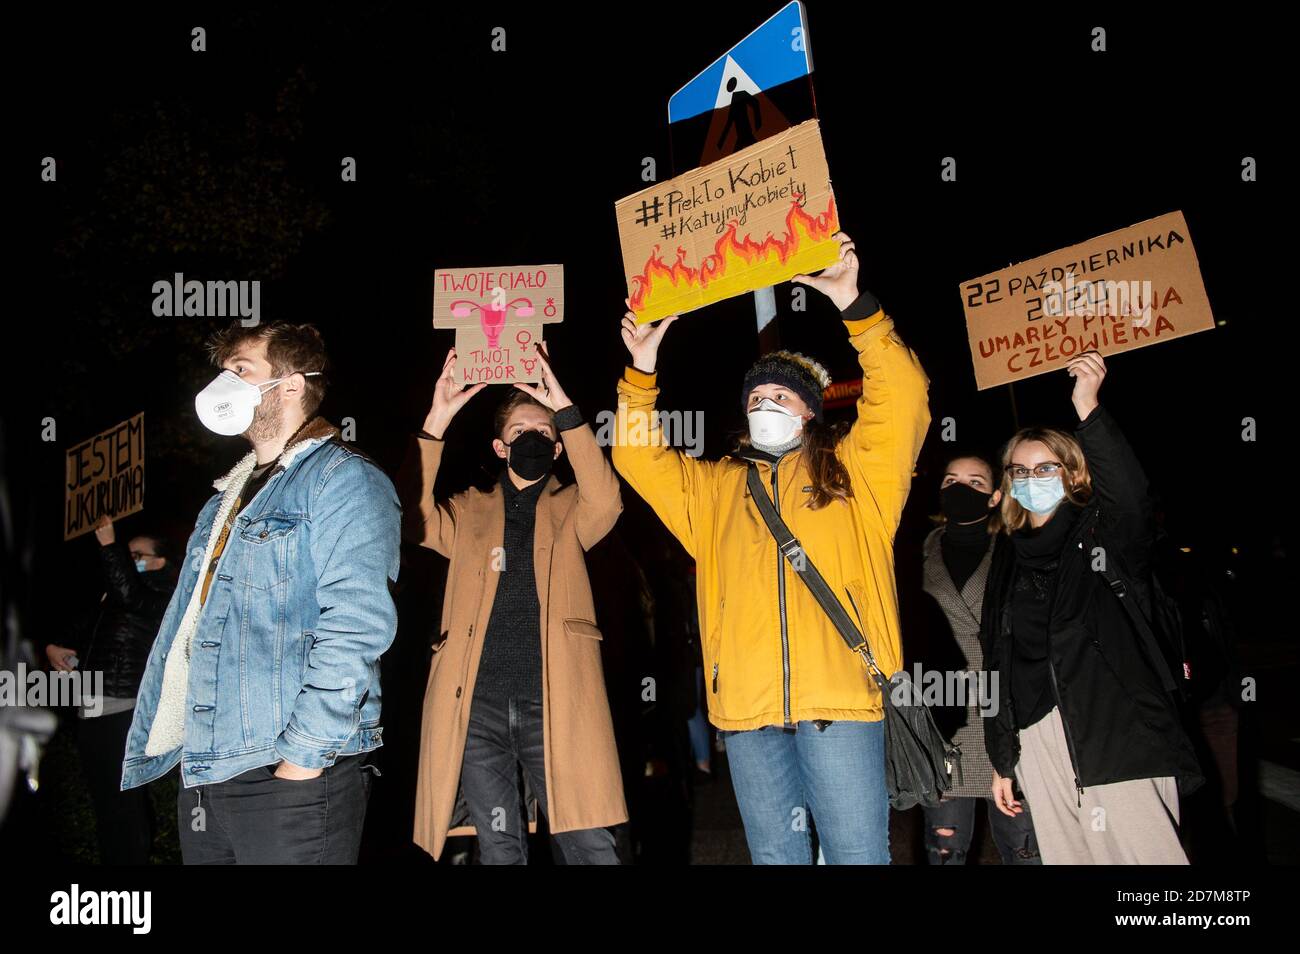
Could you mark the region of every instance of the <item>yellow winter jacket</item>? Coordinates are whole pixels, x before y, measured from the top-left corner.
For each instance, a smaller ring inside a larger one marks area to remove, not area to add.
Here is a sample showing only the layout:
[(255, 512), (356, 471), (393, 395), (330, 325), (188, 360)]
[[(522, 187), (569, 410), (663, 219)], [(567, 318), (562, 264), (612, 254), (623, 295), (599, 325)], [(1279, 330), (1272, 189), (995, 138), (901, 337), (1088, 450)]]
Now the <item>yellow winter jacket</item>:
[[(617, 435), (611, 455), (616, 469), (653, 509), (696, 561), (697, 592), (710, 721), (720, 729), (741, 730), (819, 719), (877, 721), (883, 717), (879, 690), (804, 584), (777, 551), (774, 540), (748, 495), (746, 462), (730, 457), (714, 462), (692, 458), (662, 444), (656, 410), (656, 377), (629, 366), (618, 385)], [(859, 356), (864, 382), (855, 422), (837, 450), (851, 478), (852, 497), (813, 511), (806, 504), (812, 484), (803, 455), (795, 449), (776, 463), (779, 513), (851, 615), (856, 602), (860, 625), (886, 678), (902, 666), (892, 542), (929, 423), (928, 378), (881, 309), (871, 316), (844, 322)], [(761, 462), (759, 471), (770, 494), (773, 465)]]

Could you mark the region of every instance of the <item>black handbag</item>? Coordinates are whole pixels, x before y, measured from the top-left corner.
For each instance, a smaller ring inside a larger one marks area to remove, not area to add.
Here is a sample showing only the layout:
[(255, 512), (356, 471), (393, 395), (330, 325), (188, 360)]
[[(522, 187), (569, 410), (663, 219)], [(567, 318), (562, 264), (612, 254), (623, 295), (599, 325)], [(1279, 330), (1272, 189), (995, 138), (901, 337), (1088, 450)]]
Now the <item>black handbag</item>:
[[(886, 781), (891, 807), (902, 811), (918, 805), (935, 807), (944, 793), (951, 789), (953, 776), (961, 779), (960, 750), (941, 734), (917, 687), (903, 669), (887, 679), (877, 665), (867, 640), (775, 509), (753, 461), (749, 461), (747, 479), (749, 491), (778, 546), (779, 551), (810, 590), (850, 649), (861, 657), (881, 692), (884, 713)], [(851, 594), (845, 590), (855, 612), (859, 612)]]

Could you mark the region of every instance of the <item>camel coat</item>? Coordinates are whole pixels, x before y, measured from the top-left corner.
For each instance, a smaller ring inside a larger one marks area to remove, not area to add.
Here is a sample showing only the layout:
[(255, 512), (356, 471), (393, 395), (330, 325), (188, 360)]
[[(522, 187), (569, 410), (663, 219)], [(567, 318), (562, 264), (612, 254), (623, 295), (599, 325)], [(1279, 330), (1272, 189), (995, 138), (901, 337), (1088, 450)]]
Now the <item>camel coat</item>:
[[(576, 484), (563, 486), (550, 474), (536, 504), (533, 555), (540, 612), (545, 778), (550, 830), (559, 832), (611, 826), (628, 820), (603, 674), (600, 641), (583, 553), (610, 532), (622, 509), (618, 480), (586, 423), (559, 433), (576, 475)], [(496, 591), (505, 520), (503, 496), (498, 484), (488, 493), (471, 488), (444, 501), (434, 501), (433, 488), (444, 447), (443, 440), (416, 438), (421, 476), (418, 514), (407, 528), (408, 538), (450, 559), (442, 617), (424, 701), (413, 841), (437, 859), (449, 834), (473, 833), (459, 788), (470, 710), (483, 642)]]

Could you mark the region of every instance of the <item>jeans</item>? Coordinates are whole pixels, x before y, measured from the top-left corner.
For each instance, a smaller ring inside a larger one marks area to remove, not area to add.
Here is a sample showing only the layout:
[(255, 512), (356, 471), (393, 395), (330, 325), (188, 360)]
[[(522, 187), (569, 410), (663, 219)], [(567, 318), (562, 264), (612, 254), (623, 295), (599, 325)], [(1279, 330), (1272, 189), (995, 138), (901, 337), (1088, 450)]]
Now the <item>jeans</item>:
[(252, 769), (224, 782), (189, 788), (181, 787), (178, 794), (178, 826), (184, 864), (356, 864), (374, 767), (363, 764), (366, 755), (341, 757), (314, 779), (297, 781), (275, 777), (276, 764)]
[[(549, 818), (545, 778), (542, 705), (538, 700), (481, 696), (476, 693), (472, 702), (463, 760), (461, 786), (477, 834), (481, 864), (527, 864), (527, 833), (518, 778), (521, 765), (543, 814)], [(567, 864), (619, 864), (613, 833), (605, 827), (564, 832), (551, 833)]]
[(814, 722), (801, 721), (793, 731), (776, 726), (744, 731), (722, 731), (729, 759), (731, 776), (752, 860), (756, 864), (811, 864), (813, 860), (809, 813), (827, 864), (889, 864), (889, 803), (885, 781), (883, 722), (840, 721), (834, 721), (820, 731)]
[(126, 790), (120, 790), (123, 754), (133, 718), (133, 710), (77, 720), (77, 740), (84, 773), (94, 809), (101, 865), (148, 865), (152, 839), (153, 811), (149, 790), (144, 786)]
[[(972, 838), (972, 832), (977, 802), (985, 803), (991, 832), (1003, 864), (1010, 865), (1036, 865), (1041, 863), (1027, 799), (1020, 799), (1024, 811), (1013, 817), (1002, 814), (991, 798), (955, 797), (943, 799), (937, 807), (924, 807), (926, 853), (931, 865), (965, 865)], [(951, 835), (939, 835), (938, 829), (952, 829)]]

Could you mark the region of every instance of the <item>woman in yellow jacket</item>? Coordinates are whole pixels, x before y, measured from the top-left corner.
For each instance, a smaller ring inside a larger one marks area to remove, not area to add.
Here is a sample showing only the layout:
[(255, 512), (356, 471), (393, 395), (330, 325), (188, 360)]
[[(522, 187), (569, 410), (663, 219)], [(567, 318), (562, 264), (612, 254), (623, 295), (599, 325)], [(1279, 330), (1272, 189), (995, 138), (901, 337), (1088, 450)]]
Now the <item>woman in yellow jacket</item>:
[(863, 388), (854, 424), (832, 427), (822, 421), (822, 393), (830, 378), (822, 366), (802, 355), (781, 351), (762, 356), (743, 379), (742, 398), (749, 420), (749, 436), (731, 456), (713, 462), (691, 458), (665, 445), (657, 412), (656, 359), (664, 333), (677, 316), (639, 326), (629, 311), (621, 331), (632, 360), (620, 383), (614, 465), (697, 561), (697, 590), (709, 717), (725, 738), (732, 778), (754, 863), (811, 863), (811, 821), (828, 863), (888, 863), (888, 799), (885, 785), (883, 715), (879, 691), (810, 592), (782, 557), (747, 489), (747, 461), (753, 460), (781, 516), (861, 628), (887, 676), (902, 666), (893, 558), (894, 535), (929, 419), (926, 375), (871, 294), (857, 292), (858, 263), (851, 240), (840, 232), (840, 260), (817, 276), (793, 279), (824, 293), (839, 308), (862, 368)]

